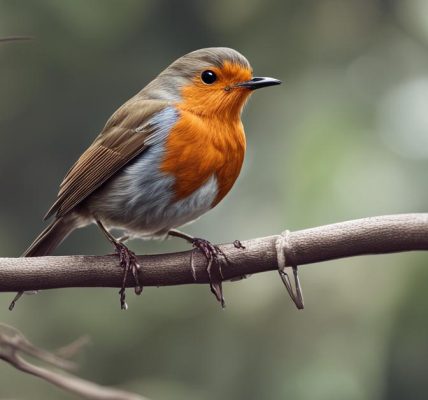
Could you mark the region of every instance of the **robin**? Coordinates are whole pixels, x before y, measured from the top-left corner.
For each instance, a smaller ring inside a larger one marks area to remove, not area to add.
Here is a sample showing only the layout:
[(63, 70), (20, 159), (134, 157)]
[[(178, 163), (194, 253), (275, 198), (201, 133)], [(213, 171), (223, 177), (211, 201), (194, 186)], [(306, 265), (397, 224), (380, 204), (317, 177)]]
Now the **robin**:
[[(121, 307), (126, 309), (125, 286), (128, 272), (134, 276), (136, 294), (141, 294), (142, 287), (138, 277), (139, 267), (135, 254), (109, 232), (113, 228), (120, 228), (129, 237), (162, 237), (173, 236), (185, 239), (202, 252), (207, 259), (212, 292), (224, 306), (221, 279), (214, 279), (211, 268), (221, 254), (220, 249), (206, 240), (187, 235), (176, 228), (193, 221), (217, 205), (231, 189), (239, 174), (244, 158), (246, 143), (241, 114), (244, 105), (255, 89), (281, 84), (279, 80), (266, 77), (253, 77), (252, 68), (245, 57), (233, 49), (220, 47), (196, 50), (177, 59), (144, 88), (124, 104), (112, 115), (99, 135), (71, 168), (61, 183), (57, 199), (44, 218), (53, 217), (53, 221), (34, 241), (22, 256), (29, 257), (49, 255), (73, 230), (95, 222), (115, 248), (124, 271), (123, 284), (120, 291)], [(11, 304), (10, 310), (22, 293), (20, 291)]]

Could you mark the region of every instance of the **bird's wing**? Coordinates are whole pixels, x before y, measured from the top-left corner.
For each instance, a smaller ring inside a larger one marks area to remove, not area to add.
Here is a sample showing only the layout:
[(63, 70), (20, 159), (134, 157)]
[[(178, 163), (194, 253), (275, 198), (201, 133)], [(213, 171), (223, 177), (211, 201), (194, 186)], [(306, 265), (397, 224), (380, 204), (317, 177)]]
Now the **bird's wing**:
[(57, 199), (47, 213), (45, 219), (55, 214), (58, 217), (65, 215), (97, 189), (127, 163), (146, 149), (151, 142), (156, 138), (159, 128), (153, 121), (155, 116), (168, 107), (168, 103), (162, 101), (146, 100), (132, 98), (115, 112), (107, 122), (103, 130), (91, 145), (81, 156), (68, 172), (61, 184)]

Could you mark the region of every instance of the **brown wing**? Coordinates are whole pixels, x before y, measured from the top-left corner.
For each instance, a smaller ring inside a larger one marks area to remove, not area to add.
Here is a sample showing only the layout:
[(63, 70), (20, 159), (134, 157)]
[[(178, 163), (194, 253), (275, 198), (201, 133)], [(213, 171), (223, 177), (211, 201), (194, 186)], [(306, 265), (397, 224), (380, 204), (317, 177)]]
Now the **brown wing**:
[(154, 128), (149, 122), (152, 116), (159, 112), (167, 106), (167, 102), (146, 100), (132, 98), (113, 114), (102, 131), (92, 144), (81, 156), (68, 172), (61, 184), (57, 199), (46, 215), (45, 220), (54, 214), (58, 217), (65, 215), (92, 193), (128, 162), (147, 148), (146, 141), (154, 132)]

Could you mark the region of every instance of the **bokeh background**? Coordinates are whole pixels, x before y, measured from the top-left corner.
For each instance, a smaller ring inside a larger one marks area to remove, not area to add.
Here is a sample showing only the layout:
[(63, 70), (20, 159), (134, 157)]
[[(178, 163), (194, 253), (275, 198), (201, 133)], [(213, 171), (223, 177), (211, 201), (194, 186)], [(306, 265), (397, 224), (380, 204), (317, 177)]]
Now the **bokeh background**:
[[(362, 217), (394, 213), (428, 211), (428, 3), (424, 0), (282, 0), (156, 1), (0, 0), (0, 36), (26, 34), (34, 36), (33, 42), (0, 44), (0, 255), (17, 257), (43, 227), (42, 216), (54, 199), (64, 173), (100, 130), (111, 113), (176, 58), (189, 51), (206, 46), (230, 46), (242, 52), (251, 61), (256, 73), (283, 79), (284, 85), (255, 93), (243, 115), (248, 139), (248, 152), (243, 173), (229, 196), (216, 208), (185, 231), (219, 242), (250, 238)], [(420, 399), (428, 397), (428, 256), (422, 252), (341, 260), (300, 268), (307, 308), (302, 312), (295, 311), (276, 273), (267, 273), (225, 285), (227, 308), (222, 311), (206, 287), (146, 288), (141, 298), (128, 294), (130, 310), (121, 312), (115, 289), (72, 289), (48, 291), (23, 299), (12, 314), (7, 309), (12, 294), (0, 294), (0, 321), (19, 328), (35, 343), (53, 350), (87, 333), (93, 341), (80, 357), (80, 375), (103, 384), (119, 386), (158, 399)], [(0, 397), (19, 399), (72, 399), (71, 395), (0, 363)], [(94, 226), (75, 233), (57, 250), (57, 254), (105, 254), (112, 250)], [(179, 240), (130, 243), (138, 253), (159, 253), (187, 248)]]

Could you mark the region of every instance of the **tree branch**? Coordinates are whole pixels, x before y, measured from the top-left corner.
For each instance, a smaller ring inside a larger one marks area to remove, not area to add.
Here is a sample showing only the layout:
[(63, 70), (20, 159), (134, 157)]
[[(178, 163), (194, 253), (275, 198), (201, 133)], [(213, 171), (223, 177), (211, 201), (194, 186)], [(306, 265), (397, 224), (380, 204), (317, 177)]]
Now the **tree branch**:
[[(70, 374), (66, 374), (55, 371), (43, 366), (35, 365), (25, 360), (20, 354), (29, 355), (54, 367), (68, 370), (74, 367), (74, 364), (69, 361), (59, 357), (58, 355), (37, 347), (28, 341), (19, 331), (12, 327), (0, 323), (0, 359), (8, 363), (20, 371), (33, 375), (59, 387), (82, 398), (96, 400), (145, 400), (142, 396), (130, 392), (102, 386)], [(74, 352), (80, 349), (84, 341), (79, 341), (72, 344)]]
[[(245, 241), (241, 242), (244, 248), (230, 244), (220, 245), (221, 250), (227, 255), (228, 263), (222, 269), (225, 281), (251, 274), (278, 269), (278, 257), (285, 258), (285, 265), (301, 265), (366, 254), (376, 254), (420, 250), (428, 250), (428, 214), (401, 214), (360, 219), (272, 236)], [(47, 289), (70, 287), (121, 287), (122, 271), (118, 266), (117, 256), (112, 255), (106, 256), (67, 256), (24, 258), (0, 258), (0, 292)], [(191, 251), (166, 254), (139, 256), (138, 259), (142, 266), (141, 281), (145, 286), (161, 286), (200, 283), (208, 283), (205, 258), (198, 251), (194, 257), (194, 265), (196, 273), (196, 280), (194, 280), (190, 266)], [(127, 283), (128, 287), (134, 286), (134, 282), (130, 276)]]
[(0, 43), (11, 42), (22, 41), (26, 41), (31, 40), (34, 38), (30, 36), (10, 36), (8, 37), (1, 37), (0, 39)]

